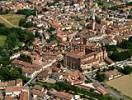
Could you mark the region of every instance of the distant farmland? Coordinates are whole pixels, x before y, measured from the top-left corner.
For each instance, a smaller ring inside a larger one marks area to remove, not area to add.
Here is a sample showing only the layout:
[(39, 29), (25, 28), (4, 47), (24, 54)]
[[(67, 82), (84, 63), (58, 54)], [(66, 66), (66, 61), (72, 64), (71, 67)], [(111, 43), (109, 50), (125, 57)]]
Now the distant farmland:
[(23, 17), (24, 19), (24, 15), (11, 14), (7, 14), (5, 15), (0, 15), (0, 23), (3, 23), (5, 26), (10, 27), (18, 27), (19, 26), (19, 22)]
[(108, 85), (116, 89), (122, 93), (123, 94), (131, 98), (132, 98), (132, 74), (130, 75), (126, 75), (121, 77), (107, 82)]

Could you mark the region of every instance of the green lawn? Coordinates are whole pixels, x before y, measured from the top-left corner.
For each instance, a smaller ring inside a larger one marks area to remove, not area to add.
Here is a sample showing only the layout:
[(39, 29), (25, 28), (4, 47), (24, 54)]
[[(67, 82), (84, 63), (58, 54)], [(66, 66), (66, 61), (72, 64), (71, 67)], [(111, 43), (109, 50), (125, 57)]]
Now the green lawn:
[(7, 37), (3, 35), (0, 35), (0, 46), (3, 46), (5, 42)]
[(7, 14), (5, 15), (0, 15), (0, 23), (2, 23), (6, 25), (4, 26), (11, 27), (18, 27), (19, 25), (19, 21), (26, 16), (22, 15), (12, 14)]

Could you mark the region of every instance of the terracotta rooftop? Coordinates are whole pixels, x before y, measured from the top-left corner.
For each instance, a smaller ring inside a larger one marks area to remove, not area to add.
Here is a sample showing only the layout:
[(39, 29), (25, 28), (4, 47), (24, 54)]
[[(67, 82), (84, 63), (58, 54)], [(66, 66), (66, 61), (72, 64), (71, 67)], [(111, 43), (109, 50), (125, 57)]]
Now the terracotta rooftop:
[(13, 86), (11, 87), (7, 87), (5, 90), (5, 92), (14, 92), (18, 91), (27, 90), (27, 88), (23, 86)]
[(46, 70), (48, 69), (45, 70), (40, 73), (39, 72), (38, 78), (40, 78), (40, 79), (48, 77), (50, 73), (50, 70)]
[(83, 82), (84, 78), (81, 72), (77, 71), (73, 71), (74, 72), (70, 72), (68, 75), (67, 81), (71, 83), (72, 84), (79, 84)]
[(17, 65), (22, 68), (23, 72), (31, 74), (36, 70), (40, 69), (42, 67), (40, 65), (32, 64), (19, 60), (14, 59), (16, 60), (12, 61), (13, 64)]
[(66, 54), (66, 56), (75, 57), (76, 58), (80, 58), (84, 56), (84, 52), (82, 51), (83, 52), (77, 51), (72, 51), (74, 52), (70, 52)]
[(41, 66), (34, 64), (32, 64), (19, 60), (16, 60), (16, 59), (11, 63), (18, 65), (20, 65), (25, 67), (36, 68)]
[(5, 96), (5, 99), (3, 100), (13, 100), (15, 99), (11, 96)]
[(24, 91), (22, 91), (20, 95), (20, 99), (18, 100), (29, 100), (28, 92)]
[(98, 83), (99, 82), (94, 82), (93, 85), (97, 90), (99, 92), (103, 95), (104, 95), (108, 94), (108, 90), (105, 89), (107, 88), (105, 88)]
[(65, 92), (56, 92), (52, 91), (49, 93), (55, 97), (59, 98), (63, 100), (71, 100), (73, 96), (71, 96), (73, 95)]
[(22, 80), (20, 79), (16, 79), (18, 80), (13, 80), (4, 82), (0, 82), (0, 87), (6, 87), (9, 86), (7, 87), (11, 86), (15, 86), (20, 83), (21, 86)]

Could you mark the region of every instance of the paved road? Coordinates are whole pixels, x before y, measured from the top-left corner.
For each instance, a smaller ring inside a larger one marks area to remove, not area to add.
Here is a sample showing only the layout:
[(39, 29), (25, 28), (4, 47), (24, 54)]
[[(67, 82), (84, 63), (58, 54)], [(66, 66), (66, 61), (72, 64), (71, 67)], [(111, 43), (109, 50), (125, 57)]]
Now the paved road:
[(43, 71), (45, 69), (51, 66), (53, 66), (51, 65), (57, 61), (56, 59), (54, 60), (50, 63), (46, 65), (45, 64), (42, 68), (37, 71), (35, 71), (31, 76), (33, 77), (23, 86), (26, 86), (32, 82), (37, 76), (37, 75)]

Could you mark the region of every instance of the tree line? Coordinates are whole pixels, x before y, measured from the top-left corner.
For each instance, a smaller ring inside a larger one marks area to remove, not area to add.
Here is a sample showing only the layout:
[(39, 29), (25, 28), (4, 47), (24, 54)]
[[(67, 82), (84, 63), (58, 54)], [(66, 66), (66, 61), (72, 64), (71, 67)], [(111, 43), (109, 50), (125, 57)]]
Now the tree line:
[[(116, 45), (107, 45), (106, 47), (108, 52), (108, 56), (113, 60), (116, 61), (120, 61), (125, 60), (131, 57), (132, 57), (132, 37), (128, 37), (130, 38), (128, 40), (124, 40), (120, 43), (119, 43)], [(118, 48), (121, 49), (123, 49), (123, 51), (119, 51)]]
[(27, 46), (31, 45), (32, 41), (34, 37), (32, 33), (27, 31), (28, 30), (24, 30), (20, 28), (8, 28), (6, 27), (2, 24), (0, 24), (0, 35), (2, 35), (3, 37), (3, 35), (7, 37), (6, 41), (5, 42), (4, 46), (1, 46), (0, 49), (0, 80), (2, 81), (13, 80), (19, 78), (23, 79), (25, 82), (26, 78), (23, 76), (22, 71), (20, 68), (18, 68), (11, 64), (10, 57), (15, 51), (16, 53), (16, 49), (14, 48), (19, 47), (17, 48), (19, 52), (20, 49), (22, 49), (22, 44), (26, 44), (24, 45)]

